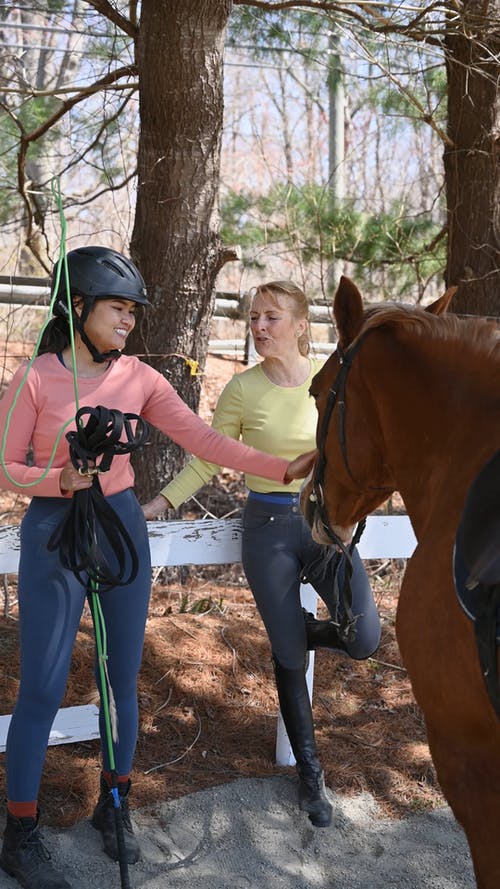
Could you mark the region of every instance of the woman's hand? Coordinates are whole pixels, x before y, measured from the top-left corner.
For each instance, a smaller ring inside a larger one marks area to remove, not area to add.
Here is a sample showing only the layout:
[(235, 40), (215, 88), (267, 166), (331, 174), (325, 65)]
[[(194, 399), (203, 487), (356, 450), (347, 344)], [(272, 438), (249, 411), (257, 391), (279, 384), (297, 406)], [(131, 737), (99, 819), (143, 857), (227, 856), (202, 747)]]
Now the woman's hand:
[(285, 483), (288, 483), (294, 479), (306, 478), (312, 471), (318, 452), (317, 448), (313, 450), (302, 454), (289, 463), (284, 479)]
[(142, 505), (142, 509), (146, 520), (153, 520), (159, 516), (166, 512), (166, 510), (173, 507), (170, 503), (164, 496), (160, 494), (147, 503)]
[(72, 493), (76, 491), (90, 488), (92, 485), (93, 478), (92, 474), (80, 474), (76, 468), (73, 465), (69, 460), (62, 470), (59, 479), (59, 485), (62, 494)]

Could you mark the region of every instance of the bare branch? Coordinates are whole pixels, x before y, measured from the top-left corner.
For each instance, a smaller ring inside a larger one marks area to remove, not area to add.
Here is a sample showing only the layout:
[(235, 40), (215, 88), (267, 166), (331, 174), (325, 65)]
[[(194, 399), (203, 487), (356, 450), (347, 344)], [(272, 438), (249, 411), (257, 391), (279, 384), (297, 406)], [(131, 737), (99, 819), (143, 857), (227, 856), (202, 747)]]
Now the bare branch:
[(137, 37), (138, 33), (136, 9), (137, 4), (134, 2), (130, 4), (131, 10), (131, 19), (128, 19), (123, 16), (106, 0), (87, 0), (88, 4), (123, 31), (133, 38)]
[(478, 13), (468, 11), (465, 16), (461, 5), (452, 0), (437, 0), (429, 4), (401, 4), (396, 8), (378, 0), (334, 2), (330, 0), (275, 0), (271, 3), (266, 0), (234, 0), (235, 7), (241, 5), (261, 9), (267, 12), (307, 9), (332, 15), (337, 22), (342, 18), (354, 21), (374, 33), (400, 35), (436, 46), (441, 46), (444, 37), (454, 33), (472, 40), (477, 38), (477, 33), (488, 32), (492, 34), (500, 32), (500, 20), (490, 12)]
[[(127, 76), (133, 76), (137, 74), (136, 65), (130, 65), (115, 70), (109, 73), (99, 80), (88, 86), (81, 89), (76, 96), (63, 102), (58, 110), (36, 129), (26, 134), (25, 141), (29, 143), (38, 139), (46, 132), (73, 107), (95, 93), (109, 86), (122, 77)], [(125, 85), (130, 89), (130, 84)]]
[[(80, 94), (82, 90), (82, 86), (70, 86), (66, 87), (58, 87), (50, 89), (34, 90), (28, 87), (2, 87), (1, 91), (2, 95), (18, 95), (27, 98), (38, 98), (48, 96), (56, 97), (62, 95), (75, 93)], [(124, 90), (131, 90), (136, 91), (139, 87), (139, 81), (134, 81), (121, 84), (117, 83), (101, 84), (102, 90), (111, 89), (115, 91)]]

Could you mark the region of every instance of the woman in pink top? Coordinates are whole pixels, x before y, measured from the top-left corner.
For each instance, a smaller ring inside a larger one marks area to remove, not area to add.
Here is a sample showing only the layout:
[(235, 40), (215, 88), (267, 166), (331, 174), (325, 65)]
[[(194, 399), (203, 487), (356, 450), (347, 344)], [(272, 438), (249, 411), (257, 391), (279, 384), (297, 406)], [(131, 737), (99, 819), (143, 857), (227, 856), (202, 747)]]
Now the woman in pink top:
[[(59, 284), (54, 303), (54, 317), (45, 330), (39, 357), (32, 364), (22, 385), (26, 367), (19, 369), (0, 404), (0, 427), (8, 427), (2, 451), (1, 487), (35, 493), (22, 522), (19, 585), (21, 664), (20, 688), (7, 739), (7, 821), (0, 860), (0, 866), (26, 889), (70, 889), (67, 880), (55, 871), (39, 834), (37, 797), (50, 730), (64, 693), (73, 647), (87, 593), (87, 584), (63, 563), (57, 544), (47, 547), (60, 528), (67, 528), (74, 493), (91, 489), (93, 461), (77, 465), (69, 458), (68, 440), (64, 434), (53, 449), (59, 431), (77, 434), (73, 363), (75, 358), (80, 407), (102, 407), (143, 418), (199, 458), (281, 482), (305, 476), (310, 468), (311, 454), (303, 455), (291, 463), (263, 453), (216, 432), (189, 409), (162, 375), (135, 357), (120, 354), (134, 325), (137, 306), (148, 306), (144, 280), (130, 260), (108, 248), (90, 247), (73, 250), (67, 256), (71, 301), (69, 307), (64, 283)], [(91, 822), (102, 834), (105, 853), (118, 861), (111, 783), (118, 783), (127, 862), (135, 863), (141, 855), (131, 824), (128, 806), (131, 770), (138, 729), (136, 682), (140, 665), (150, 590), (151, 569), (146, 522), (133, 491), (134, 476), (129, 453), (120, 452), (99, 479), (105, 503), (112, 508), (137, 554), (136, 576), (129, 583), (107, 588), (100, 599), (107, 632), (107, 669), (117, 711), (118, 735), (113, 751), (115, 768), (112, 776), (103, 713), (100, 717), (103, 762), (99, 797)], [(119, 558), (108, 544), (107, 556), (117, 573)], [(73, 351), (70, 342), (70, 311), (75, 342)], [(54, 268), (53, 289), (58, 279)]]

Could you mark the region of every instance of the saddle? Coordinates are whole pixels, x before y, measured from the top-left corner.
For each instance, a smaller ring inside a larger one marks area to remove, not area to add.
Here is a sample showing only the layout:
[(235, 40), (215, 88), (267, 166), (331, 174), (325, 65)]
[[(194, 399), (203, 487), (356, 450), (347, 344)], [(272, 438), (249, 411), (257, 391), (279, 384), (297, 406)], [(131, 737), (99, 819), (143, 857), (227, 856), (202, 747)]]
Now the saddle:
[(500, 449), (490, 459), (481, 470), (472, 483), (467, 494), (461, 520), (456, 535), (453, 557), (453, 569), (455, 586), (460, 604), (469, 618), (473, 620), (480, 662), (488, 693), (500, 720), (500, 692), (497, 667), (497, 647), (500, 643)]

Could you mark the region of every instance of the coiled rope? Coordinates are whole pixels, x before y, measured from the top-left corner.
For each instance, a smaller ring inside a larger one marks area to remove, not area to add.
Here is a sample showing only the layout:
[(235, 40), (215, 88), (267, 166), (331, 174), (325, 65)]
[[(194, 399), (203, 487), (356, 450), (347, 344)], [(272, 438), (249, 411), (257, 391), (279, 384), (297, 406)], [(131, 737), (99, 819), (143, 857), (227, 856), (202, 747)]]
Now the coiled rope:
[[(66, 433), (72, 464), (80, 474), (93, 476), (91, 488), (74, 491), (69, 512), (51, 536), (47, 545), (50, 552), (58, 549), (63, 566), (72, 571), (79, 582), (85, 586), (89, 581), (98, 586), (100, 592), (131, 583), (137, 575), (138, 569), (137, 555), (133, 541), (116, 511), (110, 506), (103, 494), (99, 480), (99, 473), (108, 471), (115, 456), (130, 453), (144, 445), (149, 436), (149, 426), (140, 416), (100, 406), (95, 408), (83, 407), (76, 414), (77, 429)], [(111, 551), (115, 557), (117, 568), (111, 566), (105, 551)], [(87, 422), (83, 426), (83, 417), (88, 417)], [(133, 420), (136, 424), (135, 433), (132, 427)], [(123, 432), (126, 437), (126, 441), (121, 440)]]

